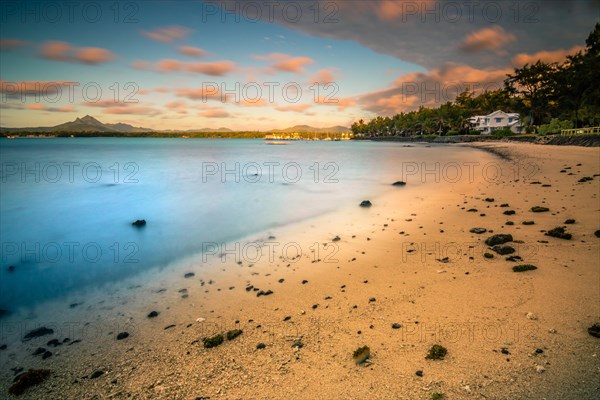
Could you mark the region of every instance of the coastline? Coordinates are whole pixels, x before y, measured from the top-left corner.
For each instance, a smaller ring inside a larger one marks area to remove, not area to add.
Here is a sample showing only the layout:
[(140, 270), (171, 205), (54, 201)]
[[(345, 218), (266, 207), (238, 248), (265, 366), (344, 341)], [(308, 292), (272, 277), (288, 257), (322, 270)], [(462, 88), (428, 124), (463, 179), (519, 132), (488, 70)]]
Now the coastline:
[[(7, 365), (0, 372), (0, 393), (8, 389), (14, 373), (7, 366), (50, 368), (53, 374), (45, 384), (31, 389), (21, 398), (121, 398), (192, 399), (203, 397), (230, 399), (247, 398), (429, 398), (432, 391), (444, 392), (450, 398), (595, 398), (600, 392), (595, 379), (600, 368), (597, 339), (587, 335), (586, 328), (598, 320), (597, 305), (600, 277), (597, 265), (599, 242), (594, 236), (598, 219), (598, 177), (581, 184), (578, 179), (600, 173), (597, 148), (542, 146), (506, 142), (473, 145), (485, 150), (510, 155), (510, 161), (482, 152), (480, 163), (499, 166), (503, 176), (492, 180), (478, 173), (473, 180), (429, 182), (415, 190), (411, 182), (371, 199), (374, 206), (364, 210), (354, 203), (328, 214), (252, 236), (240, 244), (270, 239), (283, 245), (295, 243), (303, 250), (300, 258), (285, 258), (277, 246), (273, 259), (268, 251), (255, 262), (248, 256), (241, 260), (212, 261), (213, 269), (198, 271), (198, 260), (187, 260), (150, 283), (142, 277), (123, 284), (108, 303), (100, 292), (62, 317), (68, 322), (101, 327), (99, 334), (74, 345), (54, 348), (54, 355), (46, 361), (28, 354), (51, 339), (50, 335), (25, 343), (11, 342), (0, 354)], [(521, 242), (517, 253), (539, 270), (514, 274), (504, 256), (486, 260), (487, 247), (481, 242), (492, 234), (474, 235), (468, 230), (479, 225), (497, 233), (512, 233)], [(213, 349), (204, 349), (197, 339), (238, 327), (245, 332), (238, 338)], [(546, 237), (541, 231), (561, 225), (567, 217), (577, 221), (568, 227), (575, 239), (568, 241)], [(367, 367), (353, 365), (351, 353), (361, 345), (368, 345), (374, 355)], [(444, 361), (427, 361), (424, 357), (431, 344), (442, 343), (450, 351)], [(551, 212), (535, 214), (528, 211), (534, 205), (547, 205)], [(275, 292), (259, 298), (247, 285)], [(120, 342), (114, 339), (120, 330), (129, 330), (132, 336)], [(501, 203), (508, 203), (515, 216), (505, 216)], [(153, 309), (161, 313), (154, 319), (145, 318)], [(104, 375), (92, 380), (88, 377), (99, 369)], [(535, 220), (534, 226), (522, 226), (522, 220)], [(570, 166), (573, 176), (558, 170)], [(194, 277), (184, 278), (185, 272), (196, 272)], [(303, 348), (291, 347), (300, 339)], [(415, 370), (423, 370), (423, 377), (415, 376)], [(526, 318), (528, 312), (535, 313), (536, 319)], [(267, 348), (255, 349), (259, 341)], [(143, 286), (129, 291), (137, 282)], [(546, 369), (538, 374), (537, 365)]]
[(600, 146), (600, 135), (596, 134), (587, 134), (585, 135), (574, 135), (570, 136), (554, 135), (541, 136), (535, 135), (518, 135), (501, 138), (496, 138), (490, 135), (486, 136), (469, 136), (465, 135), (432, 137), (391, 137), (371, 138), (370, 140), (378, 141), (403, 142), (414, 142), (437, 143), (451, 144), (452, 143), (477, 143), (481, 142), (486, 143), (506, 143), (504, 142), (529, 143), (544, 145), (569, 146), (596, 147)]

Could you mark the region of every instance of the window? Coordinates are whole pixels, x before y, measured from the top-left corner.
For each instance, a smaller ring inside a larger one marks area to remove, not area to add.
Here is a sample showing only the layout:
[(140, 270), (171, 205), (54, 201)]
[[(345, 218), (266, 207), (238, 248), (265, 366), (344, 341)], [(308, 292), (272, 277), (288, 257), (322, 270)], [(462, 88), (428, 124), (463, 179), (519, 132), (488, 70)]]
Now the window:
[(509, 117), (508, 120), (509, 123), (512, 123), (513, 121), (513, 117)]
[(495, 122), (497, 123), (501, 123), (502, 122), (502, 118), (495, 118)]

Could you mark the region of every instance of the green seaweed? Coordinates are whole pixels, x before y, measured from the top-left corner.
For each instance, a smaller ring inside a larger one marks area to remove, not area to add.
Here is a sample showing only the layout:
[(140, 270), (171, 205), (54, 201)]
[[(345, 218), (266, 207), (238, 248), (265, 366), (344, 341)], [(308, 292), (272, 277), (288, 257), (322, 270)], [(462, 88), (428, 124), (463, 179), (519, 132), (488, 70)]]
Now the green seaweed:
[(426, 357), (425, 356), (426, 359), (437, 360), (443, 360), (447, 353), (447, 349), (441, 345), (435, 344), (430, 349)]
[(203, 344), (205, 348), (212, 348), (220, 345), (224, 342), (224, 338), (222, 334), (218, 334), (212, 337), (203, 338)]
[(237, 337), (243, 333), (243, 331), (238, 329), (234, 329), (236, 330), (231, 330), (226, 333), (226, 337), (228, 341), (234, 340)]

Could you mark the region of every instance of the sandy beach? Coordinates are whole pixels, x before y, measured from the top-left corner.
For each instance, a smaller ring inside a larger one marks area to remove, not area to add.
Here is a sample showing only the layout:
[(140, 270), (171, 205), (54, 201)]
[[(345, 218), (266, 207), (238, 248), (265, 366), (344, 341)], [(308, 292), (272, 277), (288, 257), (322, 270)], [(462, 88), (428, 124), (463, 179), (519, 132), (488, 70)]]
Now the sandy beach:
[[(383, 195), (373, 198), (364, 193), (373, 206), (361, 209), (358, 203), (341, 205), (338, 211), (283, 228), (262, 233), (213, 251), (205, 260), (192, 259), (162, 272), (150, 282), (139, 275), (114, 288), (105, 288), (65, 303), (50, 304), (32, 313), (30, 320), (16, 315), (3, 320), (0, 380), (0, 393), (7, 393), (19, 368), (44, 368), (52, 371), (45, 382), (26, 391), (20, 399), (430, 399), (437, 393), (448, 399), (592, 399), (600, 398), (600, 339), (588, 335), (587, 328), (600, 320), (600, 239), (593, 234), (600, 229), (600, 151), (596, 148), (507, 143), (467, 144), (482, 148), (477, 158), (453, 165), (434, 166), (436, 161), (397, 173), (406, 186), (391, 187)], [(496, 234), (512, 234), (514, 253), (500, 256), (484, 242)], [(202, 339), (238, 328), (244, 333), (213, 348), (204, 348)], [(22, 337), (39, 323), (55, 332), (23, 342)], [(424, 358), (433, 344), (443, 345), (448, 352), (442, 361)], [(369, 346), (371, 355), (361, 366), (353, 362), (353, 352), (361, 346)], [(547, 236), (545, 232), (564, 225), (573, 238), (568, 240)], [(53, 354), (46, 359), (31, 355), (39, 346)], [(511, 267), (532, 264), (538, 269), (517, 273)], [(548, 207), (548, 212), (531, 212), (534, 206)], [(484, 234), (471, 233), (472, 228), (486, 228)], [(121, 332), (130, 333), (126, 339), (116, 340)], [(46, 345), (55, 338), (61, 345)]]

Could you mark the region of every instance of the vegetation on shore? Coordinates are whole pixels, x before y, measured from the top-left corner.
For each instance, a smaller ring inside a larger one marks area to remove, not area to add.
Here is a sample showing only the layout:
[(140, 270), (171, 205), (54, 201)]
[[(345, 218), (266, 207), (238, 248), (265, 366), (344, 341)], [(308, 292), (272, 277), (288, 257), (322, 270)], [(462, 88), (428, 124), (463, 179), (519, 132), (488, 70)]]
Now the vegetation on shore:
[[(454, 101), (443, 104), (436, 108), (428, 108), (421, 106), (418, 110), (400, 113), (390, 117), (379, 116), (367, 122), (362, 119), (352, 125), (353, 134), (368, 137), (426, 135), (474, 135), (479, 133), (470, 127), (469, 118), (476, 115), (486, 115), (497, 110), (519, 113), (526, 132), (542, 134), (559, 133), (561, 129), (577, 128), (600, 125), (600, 85), (594, 83), (600, 82), (600, 25), (598, 22), (587, 39), (585, 49), (573, 55), (569, 55), (563, 63), (547, 63), (539, 60), (534, 64), (515, 69), (513, 74), (507, 75), (502, 89), (482, 92), (478, 95), (468, 90), (458, 95)], [(494, 131), (494, 136), (500, 137), (514, 134), (509, 130)]]

